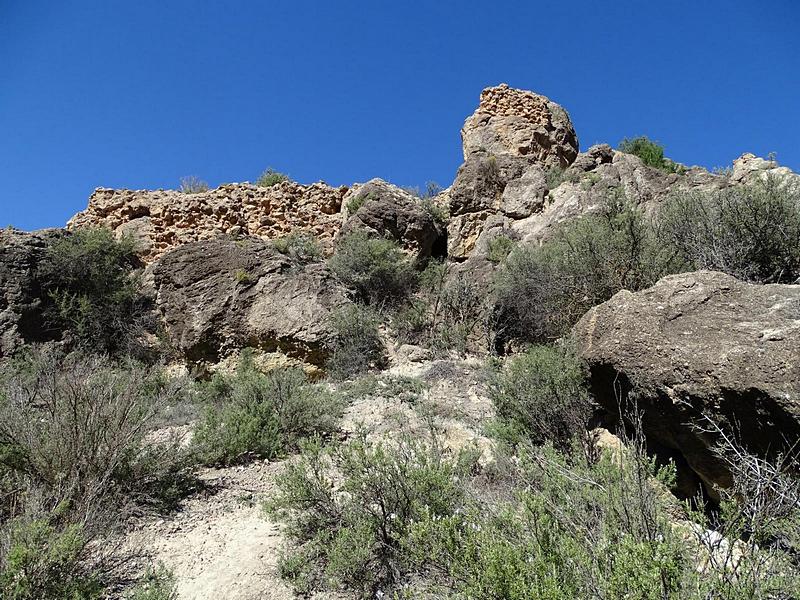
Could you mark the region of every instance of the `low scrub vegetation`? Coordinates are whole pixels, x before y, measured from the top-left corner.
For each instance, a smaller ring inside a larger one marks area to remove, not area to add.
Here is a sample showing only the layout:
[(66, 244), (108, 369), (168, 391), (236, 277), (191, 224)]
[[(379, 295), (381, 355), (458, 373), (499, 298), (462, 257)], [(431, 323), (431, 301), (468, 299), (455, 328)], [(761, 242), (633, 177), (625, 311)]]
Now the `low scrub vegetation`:
[(710, 194), (694, 193), (677, 194), (669, 200), (659, 215), (661, 235), (665, 243), (672, 247), (689, 269), (707, 269), (724, 271), (743, 280), (764, 283), (793, 283), (800, 279), (800, 190), (776, 178), (771, 178), (745, 187), (729, 187)]
[(245, 354), (234, 375), (217, 375), (209, 382), (201, 387), (201, 400), (206, 408), (196, 428), (193, 440), (194, 449), (199, 461), (208, 464), (233, 464), (254, 458), (271, 459), (285, 455), (296, 447), (303, 438), (315, 435), (327, 435), (335, 430), (337, 419), (343, 407), (336, 397), (321, 387), (308, 382), (306, 375), (300, 369), (281, 369), (263, 373), (257, 369), (251, 358)]
[(357, 304), (352, 304), (342, 308), (331, 316), (331, 324), (336, 334), (330, 344), (331, 355), (327, 364), (328, 373), (332, 378), (341, 380), (353, 377), (384, 366), (386, 353), (379, 331), (380, 321), (380, 314), (370, 307)]
[(646, 135), (633, 138), (626, 138), (622, 140), (618, 146), (618, 150), (625, 153), (632, 154), (640, 158), (646, 165), (670, 172), (678, 172), (678, 165), (664, 157), (664, 147), (656, 142), (651, 140)]
[(256, 181), (256, 185), (259, 187), (263, 187), (268, 188), (290, 180), (289, 176), (273, 169), (274, 168), (269, 167), (262, 173)]
[(578, 441), (585, 446), (589, 443), (587, 428), (593, 409), (584, 381), (585, 375), (578, 360), (567, 347), (536, 346), (510, 359), (492, 379), (490, 393), (498, 415), (505, 423), (505, 432), (511, 436), (511, 441), (526, 440), (540, 445), (549, 440), (557, 449), (568, 452)]
[[(520, 441), (512, 457), (497, 450), (497, 462), (480, 469), (475, 451), (448, 452), (433, 438), (370, 444), (362, 436), (346, 444), (326, 448), (315, 442), (305, 447), (301, 461), (291, 464), (278, 480), (279, 494), (267, 507), (271, 514), (283, 520), (291, 545), (281, 564), (281, 574), (303, 594), (325, 589), (351, 592), (358, 597), (546, 598), (569, 600), (576, 598), (679, 600), (793, 598), (800, 590), (800, 574), (783, 531), (798, 531), (796, 496), (775, 495), (763, 485), (738, 488), (715, 518), (718, 526), (730, 523), (732, 534), (746, 522), (756, 527), (743, 535), (760, 540), (743, 545), (734, 536), (721, 543), (703, 515), (694, 515), (666, 492), (675, 479), (672, 465), (660, 467), (646, 453), (643, 439), (623, 437), (618, 449), (587, 453), (575, 445), (558, 451), (547, 438), (539, 445)], [(757, 480), (765, 485), (764, 469)], [(770, 527), (779, 523), (781, 535)]]
[(188, 176), (180, 179), (180, 192), (187, 194), (192, 194), (201, 193), (209, 190), (209, 184), (195, 176)]
[(553, 239), (541, 246), (521, 246), (509, 255), (495, 279), (495, 292), (499, 309), (498, 324), (501, 336), (511, 336), (537, 343), (551, 341), (562, 336), (591, 307), (607, 300), (618, 291), (624, 289), (635, 291), (651, 285), (664, 275), (680, 269), (680, 263), (676, 263), (673, 254), (660, 245), (651, 222), (640, 209), (621, 197), (611, 197), (601, 211), (564, 226)]
[(366, 232), (355, 231), (339, 240), (335, 253), (329, 261), (329, 265), (343, 283), (353, 290), (358, 300), (374, 306), (385, 306), (399, 303), (410, 294), (416, 284), (417, 274), (407, 257), (395, 242), (387, 239), (370, 237)]
[(278, 251), (301, 264), (306, 264), (320, 260), (322, 257), (322, 250), (318, 241), (312, 234), (301, 232), (293, 232), (284, 237), (273, 239), (273, 245)]
[(109, 551), (96, 542), (119, 528), (131, 514), (145, 510), (160, 510), (172, 505), (192, 482), (186, 471), (186, 457), (175, 442), (145, 443), (145, 438), (167, 398), (178, 393), (178, 389), (164, 381), (155, 371), (134, 363), (116, 364), (105, 358), (82, 354), (61, 355), (35, 350), (4, 365), (0, 378), (0, 597), (18, 600), (59, 600), (65, 598), (101, 598), (113, 577), (113, 562), (109, 562)]

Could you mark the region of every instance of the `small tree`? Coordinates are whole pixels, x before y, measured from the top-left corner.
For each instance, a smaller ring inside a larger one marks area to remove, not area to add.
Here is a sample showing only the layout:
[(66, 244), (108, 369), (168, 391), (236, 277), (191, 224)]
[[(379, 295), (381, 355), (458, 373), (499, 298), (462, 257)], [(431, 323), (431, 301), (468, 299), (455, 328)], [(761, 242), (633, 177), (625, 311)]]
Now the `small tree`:
[(277, 171), (270, 167), (269, 167), (260, 175), (256, 182), (257, 187), (272, 187), (283, 182), (290, 181), (289, 176), (283, 173)]

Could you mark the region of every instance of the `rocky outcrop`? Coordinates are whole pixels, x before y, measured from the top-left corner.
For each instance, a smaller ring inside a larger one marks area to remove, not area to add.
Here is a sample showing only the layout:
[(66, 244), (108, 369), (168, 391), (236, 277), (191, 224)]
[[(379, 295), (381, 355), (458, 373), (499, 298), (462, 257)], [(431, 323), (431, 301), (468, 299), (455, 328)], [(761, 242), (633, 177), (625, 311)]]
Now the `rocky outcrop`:
[(304, 185), (286, 180), (271, 187), (259, 187), (248, 184), (225, 184), (216, 189), (198, 193), (188, 194), (172, 190), (140, 191), (97, 188), (90, 198), (88, 208), (71, 219), (66, 227), (100, 226), (108, 227), (119, 235), (128, 234), (138, 241), (140, 254), (145, 261), (151, 262), (166, 252), (183, 244), (227, 234), (233, 236), (246, 235), (269, 239), (281, 237), (293, 232), (306, 232), (317, 238), (325, 251), (331, 252), (333, 238), (339, 228), (340, 220), (339, 213), (346, 188), (333, 188), (323, 183)]
[(219, 238), (185, 244), (166, 254), (149, 269), (156, 307), (172, 345), (191, 363), (215, 363), (228, 354), (244, 347), (251, 347), (268, 352), (278, 351), (316, 365), (323, 365), (326, 357), (325, 346), (331, 335), (328, 319), (331, 312), (347, 302), (345, 292), (322, 263), (300, 265), (278, 252), (268, 242), (255, 238), (231, 239)]
[(555, 166), (565, 167), (573, 162), (578, 153), (578, 140), (568, 114), (562, 107), (543, 96), (528, 91), (511, 88), (505, 83), (498, 86), (484, 89), (480, 97), (480, 103), (474, 114), (467, 119), (461, 132), (465, 162), (475, 153), (524, 157), (548, 167)]
[[(413, 256), (417, 263), (422, 263), (432, 255), (444, 256), (446, 251), (445, 230), (444, 223), (437, 218), (432, 204), (426, 205), (421, 199), (398, 187), (379, 179), (374, 179), (364, 184), (355, 184), (344, 197), (345, 221), (339, 233), (341, 237), (354, 230), (366, 231), (369, 235), (392, 239)], [(357, 209), (349, 215), (350, 207)]]
[(595, 397), (612, 415), (618, 414), (618, 398), (635, 400), (643, 413), (645, 433), (656, 442), (681, 453), (691, 467), (709, 486), (730, 484), (728, 471), (713, 450), (717, 437), (702, 430), (709, 429), (701, 416), (704, 412), (726, 430), (735, 433), (749, 450), (765, 456), (786, 448), (800, 441), (800, 285), (750, 285), (718, 272), (701, 271), (665, 277), (654, 286), (638, 293), (623, 291), (586, 314), (574, 329), (579, 353), (589, 366), (591, 386)]
[(42, 320), (42, 312), (47, 302), (42, 291), (43, 287), (38, 270), (39, 261), (50, 245), (64, 234), (62, 230), (43, 230), (29, 233), (13, 229), (0, 230), (0, 358), (11, 355), (24, 343), (42, 342), (52, 339), (56, 333), (45, 330)]
[(733, 162), (733, 167), (731, 175), (732, 180), (739, 183), (750, 183), (770, 177), (777, 178), (787, 183), (795, 185), (800, 185), (800, 174), (796, 174), (788, 168), (779, 166), (776, 160), (760, 158), (751, 153), (745, 153)]

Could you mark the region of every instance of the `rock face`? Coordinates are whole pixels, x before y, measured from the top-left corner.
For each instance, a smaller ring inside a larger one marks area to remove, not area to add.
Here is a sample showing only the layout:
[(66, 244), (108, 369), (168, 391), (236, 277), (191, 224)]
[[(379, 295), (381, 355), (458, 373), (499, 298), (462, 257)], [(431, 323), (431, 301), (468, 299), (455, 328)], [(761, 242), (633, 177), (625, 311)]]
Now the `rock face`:
[(340, 220), (339, 213), (346, 188), (333, 188), (323, 183), (307, 185), (286, 181), (270, 187), (259, 187), (248, 184), (227, 184), (205, 192), (189, 194), (171, 190), (139, 191), (99, 188), (92, 195), (87, 209), (72, 218), (66, 227), (97, 226), (107, 227), (119, 234), (129, 234), (138, 240), (142, 259), (151, 262), (166, 252), (183, 244), (215, 237), (221, 234), (256, 236), (265, 239), (281, 237), (295, 231), (310, 233), (319, 240), (324, 250), (331, 252), (333, 238), (339, 227)]
[(172, 344), (192, 363), (217, 362), (228, 353), (243, 347), (252, 347), (269, 352), (277, 350), (315, 365), (323, 364), (326, 357), (325, 346), (331, 335), (328, 319), (330, 313), (347, 302), (344, 291), (322, 263), (299, 265), (278, 252), (267, 242), (254, 238), (236, 240), (220, 238), (186, 244), (166, 254), (150, 268), (156, 306)]
[[(344, 205), (347, 212), (345, 221), (339, 233), (340, 237), (354, 230), (366, 231), (369, 235), (388, 238), (394, 240), (420, 263), (432, 255), (444, 256), (446, 251), (445, 230), (444, 224), (438, 221), (430, 208), (426, 210), (423, 201), (409, 193), (380, 179), (374, 179), (364, 184), (356, 184), (349, 190), (344, 199)], [(350, 216), (348, 206), (359, 206)]]
[(599, 402), (612, 414), (617, 414), (617, 396), (634, 398), (644, 415), (644, 431), (657, 442), (682, 453), (691, 468), (708, 484), (729, 485), (729, 473), (712, 449), (717, 438), (696, 428), (705, 425), (699, 413), (706, 413), (729, 431), (738, 432), (741, 442), (752, 451), (767, 456), (800, 441), (800, 285), (750, 285), (718, 272), (702, 271), (665, 277), (654, 286), (638, 293), (620, 292), (609, 301), (589, 311), (574, 328), (579, 353), (589, 366), (593, 391)]
[(29, 233), (12, 229), (0, 230), (0, 358), (10, 355), (24, 343), (41, 342), (53, 339), (51, 333), (45, 330), (42, 321), (42, 310), (46, 301), (42, 296), (42, 287), (37, 270), (40, 259), (50, 244), (63, 235), (61, 230), (44, 230)]
[(578, 140), (568, 114), (562, 107), (543, 96), (527, 91), (510, 88), (506, 83), (498, 86), (484, 89), (480, 97), (480, 103), (475, 113), (466, 120), (461, 132), (465, 162), (473, 153), (484, 153), (496, 155), (506, 155), (529, 158), (542, 165), (566, 167), (573, 162), (578, 153)]

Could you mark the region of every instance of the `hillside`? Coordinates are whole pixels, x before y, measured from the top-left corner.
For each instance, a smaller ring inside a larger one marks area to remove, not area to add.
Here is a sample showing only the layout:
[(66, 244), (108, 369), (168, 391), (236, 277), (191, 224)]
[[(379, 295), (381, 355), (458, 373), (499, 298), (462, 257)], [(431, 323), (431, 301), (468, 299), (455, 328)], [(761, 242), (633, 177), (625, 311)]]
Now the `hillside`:
[(800, 597), (800, 176), (772, 160), (744, 154), (718, 172), (676, 163), (646, 137), (581, 149), (567, 110), (542, 95), (501, 85), (487, 88), (461, 130), (464, 161), (448, 188), (404, 189), (378, 178), (338, 189), (322, 182), (302, 184), (268, 171), (258, 181), (170, 190), (97, 190), (63, 229), (0, 232), (0, 597), (9, 599), (118, 598), (145, 600), (312, 598), (787, 599)]

